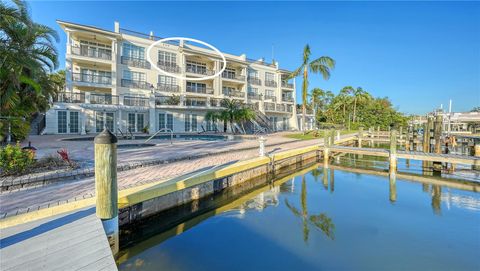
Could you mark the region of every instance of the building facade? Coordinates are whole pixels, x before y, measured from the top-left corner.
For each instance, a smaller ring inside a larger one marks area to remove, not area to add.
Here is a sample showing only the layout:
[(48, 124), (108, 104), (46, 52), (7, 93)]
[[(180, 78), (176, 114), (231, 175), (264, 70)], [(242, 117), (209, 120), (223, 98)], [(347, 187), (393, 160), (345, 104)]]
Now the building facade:
[[(61, 21), (57, 21), (67, 35), (66, 54), (66, 89), (53, 101), (53, 105), (46, 115), (46, 126), (43, 134), (83, 134), (100, 132), (105, 127), (118, 133), (148, 133), (152, 134), (161, 129), (170, 129), (175, 132), (223, 131), (223, 122), (212, 123), (204, 119), (207, 111), (222, 110), (221, 99), (236, 99), (255, 110), (258, 115), (271, 125), (271, 130), (277, 131), (298, 129), (295, 102), (295, 81), (285, 79), (290, 72), (279, 68), (278, 63), (267, 63), (262, 60), (252, 60), (243, 55), (238, 56), (224, 53), (227, 65), (221, 76), (206, 80), (196, 81), (190, 79), (212, 75), (220, 71), (223, 63), (219, 55), (212, 50), (182, 42), (169, 42), (161, 43), (152, 50), (150, 56), (160, 69), (188, 79), (180, 79), (164, 75), (151, 66), (147, 59), (147, 49), (151, 44), (160, 39), (151, 33), (148, 35), (122, 29), (116, 21), (113, 32), (93, 27)], [(253, 126), (261, 126), (258, 122), (252, 121)], [(236, 125), (239, 132), (243, 129)]]

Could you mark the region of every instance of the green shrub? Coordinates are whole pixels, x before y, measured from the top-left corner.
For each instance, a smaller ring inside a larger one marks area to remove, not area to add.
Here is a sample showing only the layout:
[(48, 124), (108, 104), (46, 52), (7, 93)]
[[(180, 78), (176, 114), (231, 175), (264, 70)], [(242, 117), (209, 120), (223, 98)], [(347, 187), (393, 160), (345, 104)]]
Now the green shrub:
[(6, 147), (0, 148), (0, 168), (5, 174), (21, 173), (25, 172), (28, 168), (34, 164), (35, 160), (35, 152), (31, 150), (22, 150), (21, 146), (17, 143), (16, 145), (7, 145)]

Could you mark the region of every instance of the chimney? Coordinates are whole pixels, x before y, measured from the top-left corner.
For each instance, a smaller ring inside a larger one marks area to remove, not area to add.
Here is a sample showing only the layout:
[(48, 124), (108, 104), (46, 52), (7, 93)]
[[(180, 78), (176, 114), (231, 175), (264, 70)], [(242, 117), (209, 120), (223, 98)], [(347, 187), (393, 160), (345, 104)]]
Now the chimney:
[(120, 31), (120, 29), (119, 22), (115, 21), (114, 24), (114, 31), (115, 33), (119, 33)]
[(151, 40), (154, 40), (154, 35), (153, 31), (150, 31), (150, 35), (149, 36)]

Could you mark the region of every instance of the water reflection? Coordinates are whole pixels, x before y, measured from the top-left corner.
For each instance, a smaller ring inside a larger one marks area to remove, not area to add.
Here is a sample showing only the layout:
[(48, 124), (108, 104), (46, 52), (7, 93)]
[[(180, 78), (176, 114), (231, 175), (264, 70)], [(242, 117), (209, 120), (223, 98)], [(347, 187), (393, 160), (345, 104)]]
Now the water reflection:
[(392, 172), (392, 170), (389, 175), (389, 199), (391, 203), (392, 203), (396, 202), (397, 198), (396, 180), (396, 172)]
[[(302, 221), (303, 239), (305, 243), (308, 243), (309, 236), (310, 230), (309, 226), (313, 226), (321, 230), (329, 239), (334, 240), (335, 238), (334, 232), (335, 226), (331, 218), (326, 215), (326, 213), (321, 213), (317, 215), (309, 215), (307, 205), (307, 186), (305, 176), (303, 174), (302, 179), (301, 193), (300, 196), (301, 210), (298, 210), (296, 207), (289, 203), (288, 199), (285, 199), (285, 204), (290, 211), (297, 217), (301, 218)], [(324, 178), (328, 175), (324, 168)], [(328, 180), (327, 182), (327, 189), (328, 187)]]

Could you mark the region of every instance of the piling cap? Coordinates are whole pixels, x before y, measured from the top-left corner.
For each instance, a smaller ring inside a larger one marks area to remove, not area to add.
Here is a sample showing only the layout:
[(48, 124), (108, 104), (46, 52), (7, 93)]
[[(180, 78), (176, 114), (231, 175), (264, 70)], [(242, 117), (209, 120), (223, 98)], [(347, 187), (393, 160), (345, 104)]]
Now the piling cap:
[(96, 144), (112, 144), (117, 143), (118, 140), (116, 136), (110, 132), (106, 127), (102, 132), (95, 137), (94, 142)]

